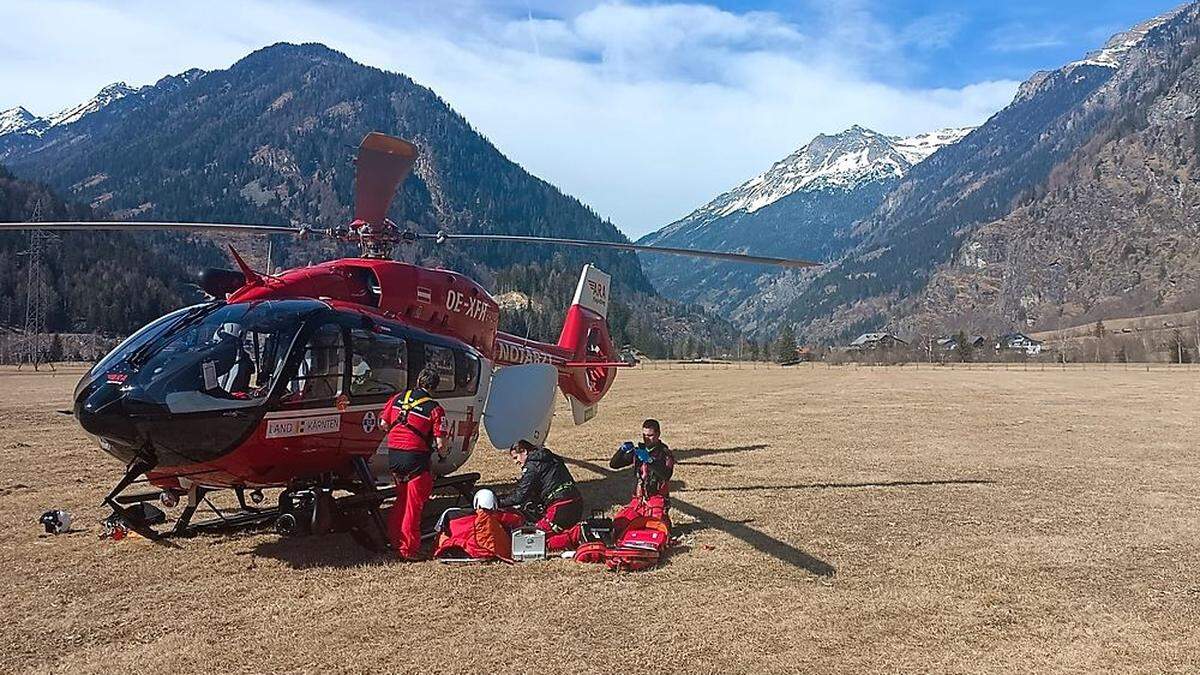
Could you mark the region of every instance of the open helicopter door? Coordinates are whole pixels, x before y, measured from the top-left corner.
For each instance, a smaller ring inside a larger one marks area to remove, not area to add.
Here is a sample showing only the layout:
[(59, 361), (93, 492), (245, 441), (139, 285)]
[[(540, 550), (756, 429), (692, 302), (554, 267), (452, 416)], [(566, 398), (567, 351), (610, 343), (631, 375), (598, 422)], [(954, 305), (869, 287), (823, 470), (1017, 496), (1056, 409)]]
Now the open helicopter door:
[(484, 427), (493, 446), (499, 449), (507, 449), (521, 439), (540, 445), (546, 441), (552, 419), (559, 371), (549, 364), (527, 364), (507, 367), (498, 370), (492, 379), (483, 417)]

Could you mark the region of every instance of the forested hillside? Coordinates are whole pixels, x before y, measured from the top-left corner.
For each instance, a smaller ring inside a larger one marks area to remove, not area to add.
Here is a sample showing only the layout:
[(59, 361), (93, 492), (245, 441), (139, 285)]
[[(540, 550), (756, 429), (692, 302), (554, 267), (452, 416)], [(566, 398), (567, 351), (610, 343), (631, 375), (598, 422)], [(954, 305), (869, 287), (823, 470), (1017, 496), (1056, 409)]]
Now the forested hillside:
[[(225, 71), (187, 73), (120, 97), (73, 123), (0, 136), (0, 157), (17, 175), (47, 182), (68, 198), (106, 210), (121, 219), (275, 223), (326, 226), (348, 221), (351, 215), (354, 147), (368, 131), (377, 130), (407, 138), (422, 149), (418, 165), (393, 204), (390, 218), (425, 231), (485, 232), (625, 240), (617, 229), (578, 201), (512, 163), (431, 91), (404, 76), (361, 65), (323, 46), (279, 44), (253, 53)], [(554, 339), (581, 265), (592, 261), (614, 277), (613, 331), (615, 340), (671, 344), (687, 332), (716, 347), (733, 343), (736, 333), (730, 325), (658, 298), (633, 254), (524, 245), (465, 244), (436, 248), (426, 244), (399, 251), (400, 259), (456, 269), (473, 275), (494, 290), (501, 279), (521, 278), (522, 290), (538, 302), (528, 318), (501, 317), (507, 327), (518, 321), (535, 338)], [(322, 244), (276, 240), (276, 264), (297, 265), (351, 251)], [(190, 270), (209, 262), (202, 251), (194, 256), (186, 246), (175, 260)], [(165, 234), (152, 245), (173, 246), (185, 239)], [(539, 274), (507, 274), (513, 266), (540, 270)], [(89, 321), (85, 317), (61, 316), (56, 322)]]
[[(210, 242), (173, 235), (98, 233), (63, 233), (43, 257), (44, 276), (49, 286), (48, 328), (52, 331), (99, 331), (120, 336), (164, 313), (166, 309), (195, 301), (200, 295), (188, 284), (192, 279), (190, 268), (199, 265), (225, 264), (220, 250)], [(40, 200), (43, 220), (91, 219), (96, 215), (91, 208), (66, 203), (46, 186), (16, 179), (0, 166), (0, 221), (21, 221), (31, 219)], [(28, 258), (18, 254), (28, 249), (29, 239), (26, 232), (0, 231), (0, 323), (21, 326), (24, 320), (27, 291)]]

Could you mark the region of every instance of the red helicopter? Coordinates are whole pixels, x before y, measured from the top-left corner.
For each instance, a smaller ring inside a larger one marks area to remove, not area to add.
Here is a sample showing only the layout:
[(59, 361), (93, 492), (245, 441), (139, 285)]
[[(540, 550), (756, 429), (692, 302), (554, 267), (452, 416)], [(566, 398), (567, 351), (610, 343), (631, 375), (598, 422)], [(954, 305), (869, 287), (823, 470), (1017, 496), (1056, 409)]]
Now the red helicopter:
[[(556, 387), (569, 400), (576, 425), (590, 420), (621, 366), (605, 323), (611, 288), (609, 276), (590, 264), (584, 267), (557, 344), (536, 342), (498, 331), (499, 305), (483, 287), (461, 274), (389, 260), (395, 246), (418, 241), (479, 240), (541, 243), (647, 251), (795, 267), (816, 266), (810, 261), (610, 242), (507, 235), (423, 233), (397, 227), (386, 215), (397, 189), (412, 169), (419, 152), (413, 143), (372, 132), (361, 142), (356, 163), (354, 221), (331, 229), (244, 224), (116, 222), (0, 223), (0, 229), (108, 230), (180, 230), (326, 237), (361, 245), (363, 255), (270, 274), (256, 272), (230, 247), (239, 270), (206, 270), (199, 284), (214, 300), (169, 313), (137, 331), (96, 364), (75, 387), (73, 414), (105, 451), (127, 464), (125, 475), (104, 501), (133, 529), (151, 538), (274, 521), (281, 531), (324, 532), (347, 529), (362, 543), (377, 548), (387, 541), (377, 508), (392, 495), (378, 414), (384, 403), (426, 365), (438, 369), (443, 384), (434, 394), (446, 409), (451, 451), (447, 460), (434, 466), (439, 486), (469, 494), (479, 474), (452, 474), (470, 458), (482, 422), (494, 446), (506, 448), (520, 438), (543, 442), (549, 430)], [(192, 517), (209, 492), (232, 488), (242, 512), (192, 524)], [(184, 496), (188, 503), (170, 532), (157, 532), (144, 502), (156, 500), (173, 507)], [(264, 497), (263, 488), (283, 488), (277, 508), (258, 508)], [(141, 481), (153, 485), (153, 492), (125, 495), (124, 490)]]

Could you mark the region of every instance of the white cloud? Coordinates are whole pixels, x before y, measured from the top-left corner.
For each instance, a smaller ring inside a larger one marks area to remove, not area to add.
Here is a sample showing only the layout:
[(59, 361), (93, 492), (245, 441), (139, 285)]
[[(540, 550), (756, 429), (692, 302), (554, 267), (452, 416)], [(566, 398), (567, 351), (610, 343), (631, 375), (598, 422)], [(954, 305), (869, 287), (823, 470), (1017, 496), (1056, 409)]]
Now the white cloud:
[[(0, 60), (0, 109), (20, 104), (44, 115), (88, 97), (114, 79), (139, 84), (192, 67), (222, 68), (259, 46), (282, 40), (323, 42), (364, 63), (405, 73), (435, 90), (512, 159), (590, 205), (634, 237), (667, 223), (761, 170), (820, 132), (837, 131), (856, 123), (888, 133), (911, 133), (940, 127), (979, 123), (1011, 99), (1016, 81), (980, 82), (956, 89), (924, 89), (888, 84), (873, 75), (883, 63), (891, 74), (904, 71), (903, 52), (918, 32), (927, 43), (930, 30), (890, 32), (856, 2), (837, 2), (802, 28), (766, 12), (732, 13), (705, 5), (636, 6), (609, 2), (555, 15), (556, 4), (409, 3), (379, 7), (222, 0), (166, 8), (148, 1), (112, 5), (90, 0), (24, 2), (0, 0)], [(939, 41), (956, 29), (952, 18), (929, 18)]]

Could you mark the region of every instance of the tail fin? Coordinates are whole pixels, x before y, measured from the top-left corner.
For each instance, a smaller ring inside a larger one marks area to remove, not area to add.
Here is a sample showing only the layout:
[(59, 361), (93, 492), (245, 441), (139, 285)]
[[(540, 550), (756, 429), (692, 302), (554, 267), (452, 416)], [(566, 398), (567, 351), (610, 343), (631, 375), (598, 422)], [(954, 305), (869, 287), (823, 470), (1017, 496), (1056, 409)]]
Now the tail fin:
[(610, 276), (589, 264), (584, 266), (572, 303), (568, 310), (558, 344), (572, 355), (570, 366), (561, 372), (559, 386), (571, 402), (574, 420), (577, 425), (588, 421), (595, 415), (596, 405), (608, 390), (615, 378), (616, 368), (606, 365), (584, 365), (588, 363), (609, 364), (617, 358), (609, 333), (606, 318), (610, 297)]

